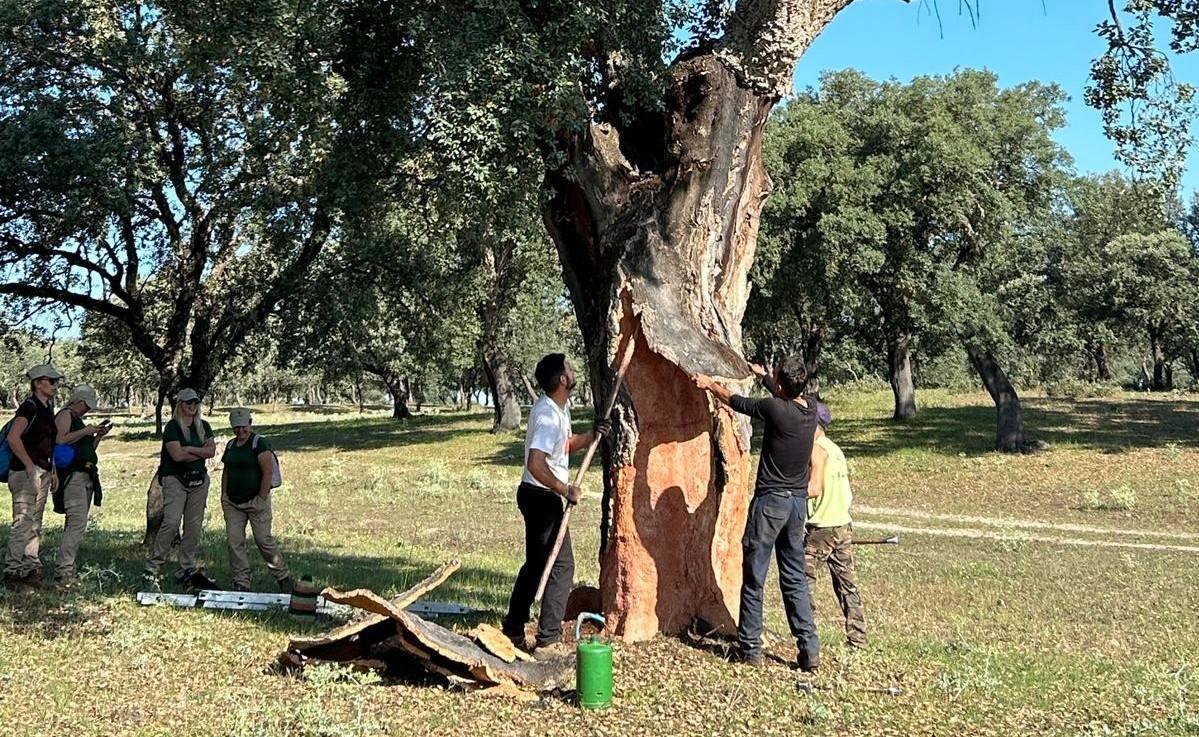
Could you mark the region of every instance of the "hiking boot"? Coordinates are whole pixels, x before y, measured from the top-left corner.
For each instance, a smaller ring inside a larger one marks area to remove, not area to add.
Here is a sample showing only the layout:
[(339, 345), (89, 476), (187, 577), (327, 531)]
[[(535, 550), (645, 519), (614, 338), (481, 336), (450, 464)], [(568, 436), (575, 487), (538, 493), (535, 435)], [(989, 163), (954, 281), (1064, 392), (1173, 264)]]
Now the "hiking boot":
[(44, 574), (40, 567), (39, 567), (23, 578), (25, 585), (34, 588), (42, 588), (44, 584)]
[(746, 665), (753, 668), (764, 668), (765, 662), (762, 651), (755, 651), (749, 652), (741, 650), (736, 650), (731, 657), (732, 662)]
[(792, 668), (796, 669), (802, 672), (811, 674), (815, 673), (819, 670), (820, 660), (819, 655), (808, 655), (801, 653), (797, 655), (797, 660), (792, 664)]
[(847, 640), (847, 643), (850, 648), (857, 650), (865, 650), (867, 647), (867, 640), (863, 638), (864, 639), (851, 639)]
[(67, 574), (65, 575), (58, 575), (53, 583), (53, 587), (58, 590), (66, 590), (74, 588), (78, 586), (79, 581), (76, 575), (72, 574)]
[(3, 584), (7, 589), (14, 590), (24, 585), (24, 578), (19, 575), (11, 573), (5, 573), (3, 577)]
[(277, 581), (277, 586), (279, 591), (285, 594), (292, 594), (294, 591), (294, 583), (290, 577), (286, 577)]
[(251, 589), (248, 585), (240, 583), (235, 582), (231, 584), (231, 589), (229, 590), (236, 592), (247, 593), (251, 591)]
[(540, 661), (557, 659), (574, 655), (573, 649), (565, 643), (559, 640), (551, 643), (542, 644), (535, 647), (532, 654), (535, 659)]
[(515, 648), (528, 653), (530, 649), (526, 634), (523, 628), (517, 629), (515, 628), (503, 627), (502, 632), (509, 640)]
[(201, 570), (198, 569), (191, 572), (187, 579), (187, 584), (189, 588), (197, 590), (219, 590), (219, 584), (209, 577)]

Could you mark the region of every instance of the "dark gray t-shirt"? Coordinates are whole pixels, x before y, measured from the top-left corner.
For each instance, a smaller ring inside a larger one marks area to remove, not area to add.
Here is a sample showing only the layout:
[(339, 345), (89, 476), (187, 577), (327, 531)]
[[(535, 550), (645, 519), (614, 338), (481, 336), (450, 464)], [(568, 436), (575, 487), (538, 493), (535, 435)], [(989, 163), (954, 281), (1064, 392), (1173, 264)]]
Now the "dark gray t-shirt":
[(806, 496), (810, 473), (810, 464), (817, 422), (814, 409), (802, 407), (797, 402), (776, 397), (755, 400), (737, 395), (731, 398), (730, 405), (735, 411), (763, 420), (766, 425), (755, 485), (755, 494), (774, 492), (788, 492), (795, 495)]

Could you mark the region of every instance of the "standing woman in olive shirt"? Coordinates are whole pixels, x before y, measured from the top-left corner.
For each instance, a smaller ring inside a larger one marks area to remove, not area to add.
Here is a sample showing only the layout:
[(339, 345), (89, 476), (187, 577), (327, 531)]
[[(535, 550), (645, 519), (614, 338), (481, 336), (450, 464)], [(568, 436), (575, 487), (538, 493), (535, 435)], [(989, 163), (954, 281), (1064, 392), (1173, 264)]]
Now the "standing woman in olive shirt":
[(230, 412), (230, 424), (236, 436), (226, 446), (222, 459), (223, 464), (221, 501), (225, 522), (233, 591), (249, 591), (251, 582), (250, 566), (246, 553), (246, 525), (250, 525), (256, 546), (281, 591), (291, 594), (292, 584), (289, 573), (271, 529), (272, 520), (271, 493), (275, 469), (273, 451), (267, 440), (253, 432), (251, 411), (245, 408), (236, 408)]
[(215, 441), (211, 427), (200, 415), (200, 397), (193, 389), (185, 388), (178, 393), (172, 418), (163, 433), (159, 472), (163, 493), (163, 519), (145, 567), (146, 576), (156, 582), (161, 566), (165, 563), (181, 520), (184, 525), (179, 554), (179, 569), (176, 580), (190, 582), (197, 572), (195, 559), (201, 535), (210, 481), (205, 460), (215, 457)]

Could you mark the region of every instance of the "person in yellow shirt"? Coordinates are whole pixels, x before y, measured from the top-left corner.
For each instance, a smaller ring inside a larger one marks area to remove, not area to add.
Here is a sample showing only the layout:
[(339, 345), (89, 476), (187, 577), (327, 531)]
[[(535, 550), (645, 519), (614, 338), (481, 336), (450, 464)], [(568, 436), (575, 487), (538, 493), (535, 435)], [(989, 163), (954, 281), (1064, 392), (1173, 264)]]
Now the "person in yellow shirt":
[(811, 464), (811, 480), (808, 489), (807, 535), (805, 545), (805, 570), (810, 590), (814, 590), (818, 571), (822, 565), (827, 565), (835, 593), (844, 618), (844, 625), (849, 645), (863, 649), (867, 643), (865, 615), (855, 574), (852, 546), (852, 520), (850, 514), (852, 495), (844, 453), (826, 434), (832, 419), (827, 405), (817, 402), (817, 426)]

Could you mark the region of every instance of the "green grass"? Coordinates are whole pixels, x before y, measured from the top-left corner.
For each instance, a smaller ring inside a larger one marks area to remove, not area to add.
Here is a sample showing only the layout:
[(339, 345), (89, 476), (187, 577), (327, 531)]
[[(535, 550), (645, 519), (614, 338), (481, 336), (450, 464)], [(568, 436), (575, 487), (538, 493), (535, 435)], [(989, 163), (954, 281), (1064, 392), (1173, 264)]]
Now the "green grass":
[[(1199, 547), (1199, 402), (1128, 395), (1096, 400), (1026, 398), (1030, 434), (1053, 444), (1050, 453), (1006, 457), (989, 452), (994, 416), (985, 396), (926, 392), (916, 421), (891, 423), (887, 394), (831, 395), (834, 434), (852, 460), (860, 535), (874, 534), (870, 526), (903, 525), (903, 546), (859, 548), (858, 563), (873, 645), (863, 654), (846, 649), (831, 613), (836, 607), (826, 579), (815, 593), (825, 660), (814, 695), (797, 694), (794, 674), (779, 664), (753, 672), (670, 638), (617, 647), (617, 705), (606, 713), (586, 714), (562, 699), (532, 705), (463, 695), (430, 683), (388, 683), (336, 669), (311, 669), (303, 679), (275, 675), (269, 667), (291, 634), (322, 629), (281, 615), (233, 614), (138, 607), (132, 600), (141, 566), (144, 495), (158, 449), (142, 422), (117, 417), (118, 433), (101, 447), (106, 504), (94, 512), (82, 553), (85, 580), (71, 592), (0, 592), (0, 717), (8, 734), (305, 735), (928, 734), (1199, 735), (1199, 552), (1101, 545), (1114, 542)], [(500, 615), (521, 558), (521, 524), (513, 499), (521, 455), (520, 437), (488, 435), (485, 414), (440, 413), (397, 422), (378, 415), (280, 410), (257, 418), (281, 453), (286, 484), (275, 500), (276, 530), (293, 571), (312, 573), (321, 583), (395, 594), (452, 556), (464, 563), (433, 598), (463, 602)], [(598, 516), (593, 498), (576, 511), (573, 525), (579, 581), (595, 581)], [(219, 507), (212, 498), (201, 555), (218, 581), (228, 582)], [(59, 540), (62, 518), (48, 512), (42, 555), (50, 563)], [(767, 599), (768, 627), (785, 631), (777, 593)], [(270, 577), (255, 559), (255, 588), (270, 591)], [(905, 694), (892, 698), (865, 689), (900, 686)]]

